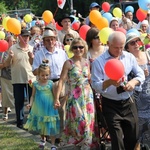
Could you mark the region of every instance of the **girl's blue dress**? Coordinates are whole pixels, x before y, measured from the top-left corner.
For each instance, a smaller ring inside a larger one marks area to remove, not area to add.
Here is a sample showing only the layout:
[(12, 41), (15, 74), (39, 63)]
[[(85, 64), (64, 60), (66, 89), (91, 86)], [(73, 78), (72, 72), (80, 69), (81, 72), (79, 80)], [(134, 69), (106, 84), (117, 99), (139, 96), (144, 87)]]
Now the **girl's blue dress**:
[(28, 116), (28, 119), (24, 127), (24, 128), (29, 130), (36, 131), (41, 135), (55, 135), (59, 134), (60, 128), (60, 120), (58, 112), (58, 110), (54, 109), (54, 99), (52, 91), (53, 82), (49, 80), (47, 85), (46, 85), (43, 86), (39, 85), (37, 81), (33, 82), (33, 86), (35, 87), (36, 91), (32, 107), (30, 112)]

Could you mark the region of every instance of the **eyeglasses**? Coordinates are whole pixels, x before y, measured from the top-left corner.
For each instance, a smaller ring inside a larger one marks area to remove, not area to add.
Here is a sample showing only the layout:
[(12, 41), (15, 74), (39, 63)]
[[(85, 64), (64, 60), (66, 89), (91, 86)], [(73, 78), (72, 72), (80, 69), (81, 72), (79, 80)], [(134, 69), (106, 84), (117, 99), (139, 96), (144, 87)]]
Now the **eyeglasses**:
[(65, 40), (68, 41), (66, 42), (73, 41), (73, 38), (69, 38)]
[(142, 40), (138, 39), (136, 40), (128, 43), (131, 45), (132, 46), (133, 46), (137, 43), (141, 41)]
[(85, 47), (83, 46), (74, 46), (71, 48), (75, 49), (79, 49), (77, 48), (82, 49)]
[(92, 39), (99, 39), (99, 36), (96, 36)]

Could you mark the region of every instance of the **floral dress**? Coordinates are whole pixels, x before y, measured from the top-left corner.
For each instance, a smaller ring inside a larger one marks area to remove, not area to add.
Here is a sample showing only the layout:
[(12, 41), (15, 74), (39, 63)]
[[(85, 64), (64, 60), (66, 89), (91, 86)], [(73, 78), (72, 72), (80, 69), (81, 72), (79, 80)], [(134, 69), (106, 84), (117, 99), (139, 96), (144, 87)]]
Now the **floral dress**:
[(85, 64), (82, 70), (76, 66), (72, 60), (70, 58), (70, 62), (72, 66), (72, 67), (68, 74), (68, 83), (69, 87), (68, 98), (66, 108), (66, 117), (65, 128), (63, 134), (63, 141), (65, 140), (66, 144), (81, 144), (81, 150), (84, 149), (89, 150), (87, 149), (91, 149), (94, 147), (98, 146), (97, 140), (98, 139), (94, 138), (95, 132), (94, 134), (95, 128), (95, 110), (93, 100), (93, 95), (92, 90), (88, 81), (88, 60)]
[(31, 110), (28, 116), (28, 119), (24, 127), (24, 128), (29, 130), (36, 131), (42, 135), (55, 135), (59, 134), (60, 126), (60, 120), (58, 112), (58, 110), (54, 109), (54, 99), (52, 91), (53, 82), (49, 80), (47, 85), (41, 86), (37, 81), (33, 82), (33, 86), (35, 87), (36, 91), (35, 96)]

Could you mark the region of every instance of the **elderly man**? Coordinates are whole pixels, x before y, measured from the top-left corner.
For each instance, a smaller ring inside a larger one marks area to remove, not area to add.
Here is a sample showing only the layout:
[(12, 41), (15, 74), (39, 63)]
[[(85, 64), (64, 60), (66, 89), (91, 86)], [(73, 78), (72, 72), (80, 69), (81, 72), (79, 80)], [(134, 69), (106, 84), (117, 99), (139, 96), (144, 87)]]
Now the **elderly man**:
[[(45, 30), (43, 34), (43, 41), (44, 47), (39, 50), (39, 51), (35, 53), (35, 56), (33, 60), (33, 67), (32, 65), (34, 75), (37, 75), (38, 71), (38, 68), (40, 64), (41, 64), (43, 59), (48, 59), (50, 63), (51, 77), (50, 79), (57, 85), (57, 81), (59, 80), (62, 69), (64, 63), (68, 58), (65, 51), (62, 49), (60, 49), (55, 46), (57, 38), (53, 31), (49, 30)], [(60, 100), (61, 104), (61, 108), (59, 109), (60, 119), (61, 123), (60, 124), (61, 130), (60, 128), (61, 133), (64, 127), (65, 113), (65, 91), (62, 91), (62, 94)]]
[[(138, 139), (138, 118), (136, 106), (134, 100), (133, 96), (132, 98), (133, 91), (136, 85), (141, 85), (145, 79), (144, 73), (140, 67), (139, 67), (135, 58), (133, 55), (125, 51), (123, 51), (125, 45), (126, 39), (125, 35), (121, 32), (115, 31), (109, 36), (108, 43), (108, 50), (95, 60), (92, 65), (92, 87), (98, 92), (102, 94), (102, 109), (110, 134), (111, 138), (112, 150), (134, 150), (134, 148)], [(125, 73), (124, 78), (126, 78), (126, 83), (122, 85), (122, 79), (121, 79), (117, 81), (110, 79), (109, 79), (105, 73), (104, 67), (106, 63), (106, 62), (111, 59), (116, 59), (120, 60), (123, 64), (125, 69)], [(135, 75), (136, 76), (129, 81), (128, 82), (127, 77), (131, 71), (133, 71)]]
[(63, 14), (62, 16), (58, 21), (59, 26), (63, 27), (62, 28), (62, 30), (58, 31), (58, 39), (62, 44), (63, 42), (63, 41), (65, 34), (69, 33), (73, 35), (75, 37), (73, 38), (78, 38), (79, 36), (78, 32), (75, 31), (71, 29), (71, 24), (74, 20), (74, 18), (69, 16), (68, 14)]
[(28, 44), (29, 42), (30, 33), (26, 30), (21, 30), (21, 34), (19, 36), (19, 42), (10, 47), (9, 55), (5, 63), (5, 67), (11, 65), (11, 72), (13, 88), (14, 90), (15, 106), (17, 121), (17, 127), (21, 128), (23, 127), (24, 115), (24, 103), (26, 93), (29, 99), (29, 96), (30, 98), (32, 92), (32, 88), (29, 86), (28, 81), (31, 80), (33, 81), (36, 80), (36, 79), (32, 72), (32, 67), (30, 63), (30, 58), (31, 60), (29, 53), (33, 52), (33, 48)]

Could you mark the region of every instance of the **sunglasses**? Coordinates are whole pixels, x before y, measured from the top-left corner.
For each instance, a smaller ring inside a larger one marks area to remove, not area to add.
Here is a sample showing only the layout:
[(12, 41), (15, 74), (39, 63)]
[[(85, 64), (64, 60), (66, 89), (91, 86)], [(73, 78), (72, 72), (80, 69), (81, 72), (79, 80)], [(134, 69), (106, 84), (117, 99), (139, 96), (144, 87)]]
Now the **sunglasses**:
[(68, 41), (66, 42), (73, 41), (73, 38), (69, 38), (65, 40)]
[(141, 41), (142, 40), (138, 39), (136, 40), (128, 43), (131, 45), (132, 46), (133, 46), (137, 43)]
[(79, 49), (77, 48), (82, 49), (85, 47), (83, 46), (74, 46), (71, 48), (75, 49)]
[(96, 36), (92, 39), (99, 39), (99, 36)]

